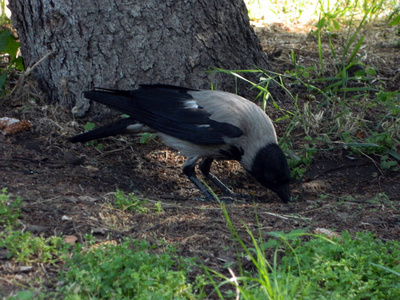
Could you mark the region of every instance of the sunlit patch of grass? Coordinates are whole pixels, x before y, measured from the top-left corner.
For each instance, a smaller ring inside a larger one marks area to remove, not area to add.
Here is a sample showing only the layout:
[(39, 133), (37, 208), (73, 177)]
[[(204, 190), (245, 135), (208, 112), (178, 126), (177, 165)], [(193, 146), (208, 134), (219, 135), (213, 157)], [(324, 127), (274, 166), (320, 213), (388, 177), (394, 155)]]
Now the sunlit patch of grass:
[[(322, 295), (328, 295), (332, 298), (360, 299), (365, 297), (373, 299), (394, 299), (400, 297), (399, 273), (400, 269), (397, 258), (400, 253), (400, 245), (399, 241), (385, 242), (378, 239), (370, 232), (359, 232), (353, 237), (348, 232), (344, 232), (338, 237), (332, 237), (332, 240), (314, 238), (305, 243), (298, 241), (292, 244), (295, 252), (290, 252), (282, 258), (281, 266), (292, 270), (291, 275), (299, 276), (308, 284), (307, 295), (310, 299), (317, 299)], [(298, 267), (300, 261), (300, 269)]]
[[(280, 145), (288, 155), (293, 177), (301, 177), (311, 163), (315, 154), (322, 151), (333, 151), (337, 149), (345, 149), (353, 154), (369, 157), (384, 170), (395, 171), (399, 169), (400, 155), (400, 91), (387, 91), (385, 83), (378, 75), (378, 70), (364, 63), (364, 31), (368, 23), (383, 15), (391, 26), (399, 25), (400, 17), (396, 16), (399, 2), (377, 0), (364, 2), (354, 1), (337, 2), (320, 0), (314, 9), (318, 18), (314, 24), (315, 28), (311, 34), (315, 37), (318, 60), (312, 65), (305, 65), (299, 62), (294, 51), (291, 51), (292, 68), (283, 73), (266, 70), (224, 70), (216, 67), (212, 72), (221, 72), (232, 75), (235, 79), (247, 82), (252, 89), (258, 91), (258, 96), (255, 101), (261, 102), (261, 107), (269, 113), (275, 108), (274, 115), (280, 115), (274, 121), (286, 125), (286, 131), (280, 138)], [(271, 89), (279, 87), (292, 102), (291, 106), (283, 106), (275, 99)], [(246, 78), (249, 73), (255, 74), (260, 78), (258, 82), (252, 82)], [(279, 5), (286, 6), (290, 3), (299, 4), (299, 1), (280, 1)], [(263, 5), (261, 1), (252, 1), (253, 5)], [(336, 38), (340, 33), (341, 39)]]
[[(224, 204), (221, 206), (233, 239), (238, 246), (238, 271), (229, 270), (229, 276), (207, 269), (208, 275), (220, 299), (344, 299), (396, 299), (400, 297), (399, 281), (400, 271), (398, 260), (400, 253), (400, 241), (384, 242), (378, 239), (370, 232), (359, 232), (353, 236), (346, 232), (339, 234), (326, 230), (319, 230), (331, 234), (321, 235), (309, 234), (302, 230), (295, 230), (288, 233), (280, 232), (267, 232), (270, 237), (266, 242), (262, 239), (263, 234), (259, 228), (258, 238), (243, 224), (251, 240), (251, 245), (246, 245), (231, 221)], [(243, 271), (243, 256), (252, 263), (254, 271)], [(220, 288), (225, 285), (231, 285), (235, 289), (225, 292)], [(267, 261), (267, 251), (273, 249), (272, 262)]]
[(399, 0), (377, 0), (369, 1), (347, 0), (343, 1), (337, 0), (318, 0), (316, 1), (310, 0), (247, 0), (245, 2), (248, 9), (251, 20), (261, 20), (265, 23), (271, 24), (277, 22), (290, 22), (309, 23), (316, 22), (322, 16), (329, 19), (330, 28), (339, 28), (342, 21), (346, 21), (364, 14), (370, 6), (375, 7), (369, 19), (372, 21), (378, 18), (387, 18), (392, 21), (396, 21), (399, 10)]

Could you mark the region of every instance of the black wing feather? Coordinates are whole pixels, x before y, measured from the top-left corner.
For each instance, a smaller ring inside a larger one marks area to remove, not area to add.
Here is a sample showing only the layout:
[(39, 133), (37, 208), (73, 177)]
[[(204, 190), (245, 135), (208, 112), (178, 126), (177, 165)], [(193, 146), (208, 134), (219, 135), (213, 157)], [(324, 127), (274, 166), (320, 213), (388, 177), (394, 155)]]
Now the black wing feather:
[(127, 129), (128, 126), (138, 123), (137, 121), (131, 118), (124, 118), (116, 121), (112, 123), (81, 134), (72, 137), (67, 140), (74, 143), (81, 142), (87, 142), (96, 139), (112, 136), (119, 134), (130, 133)]
[(181, 87), (162, 85), (142, 85), (138, 90), (126, 91), (97, 88), (95, 90), (84, 92), (85, 97), (108, 106), (128, 115), (132, 118), (162, 133), (200, 145), (214, 145), (225, 144), (224, 138), (229, 137), (237, 137), (243, 134), (241, 129), (228, 123), (215, 121), (209, 118), (210, 114), (204, 109), (200, 107), (196, 108), (187, 108), (187, 101), (196, 100), (187, 92), (192, 90)]

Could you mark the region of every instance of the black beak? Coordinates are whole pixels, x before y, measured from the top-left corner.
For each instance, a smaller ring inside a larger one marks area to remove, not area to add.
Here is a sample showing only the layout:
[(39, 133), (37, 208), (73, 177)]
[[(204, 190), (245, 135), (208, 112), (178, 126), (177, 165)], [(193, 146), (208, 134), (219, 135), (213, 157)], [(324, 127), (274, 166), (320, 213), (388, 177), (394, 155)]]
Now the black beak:
[(291, 193), (290, 192), (290, 188), (289, 184), (285, 184), (278, 187), (270, 188), (273, 191), (277, 194), (284, 203), (287, 203), (292, 201)]

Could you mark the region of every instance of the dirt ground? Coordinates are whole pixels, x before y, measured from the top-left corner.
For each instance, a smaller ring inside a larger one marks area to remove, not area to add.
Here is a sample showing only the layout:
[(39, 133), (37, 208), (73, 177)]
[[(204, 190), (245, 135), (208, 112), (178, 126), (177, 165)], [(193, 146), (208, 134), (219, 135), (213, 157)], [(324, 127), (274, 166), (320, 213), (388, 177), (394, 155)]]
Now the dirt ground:
[[(94, 147), (68, 143), (66, 138), (83, 131), (83, 126), (89, 119), (74, 120), (71, 113), (60, 106), (48, 105), (37, 97), (36, 102), (0, 101), (0, 117), (12, 117), (31, 121), (32, 129), (10, 136), (0, 135), (0, 188), (7, 188), (11, 194), (21, 197), (24, 201), (20, 222), (25, 230), (46, 237), (54, 235), (75, 235), (82, 241), (84, 233), (92, 233), (98, 241), (111, 240), (119, 241), (124, 237), (147, 240), (156, 244), (162, 241), (177, 244), (181, 256), (198, 257), (209, 267), (221, 271), (227, 263), (236, 261), (236, 256), (229, 231), (218, 204), (200, 202), (195, 199), (201, 195), (181, 173), (181, 166), (184, 160), (172, 150), (167, 148), (157, 139), (146, 144), (138, 144), (138, 137), (126, 136), (105, 139), (99, 142), (104, 147), (100, 150)], [(383, 240), (400, 239), (400, 172), (388, 173), (380, 169), (373, 157), (359, 157), (344, 151), (318, 153), (314, 162), (308, 169), (303, 178), (292, 184), (292, 191), (295, 201), (289, 205), (281, 203), (273, 193), (262, 188), (234, 162), (219, 162), (213, 166), (213, 172), (237, 192), (254, 195), (255, 202), (238, 201), (227, 205), (234, 224), (247, 241), (241, 219), (252, 229), (258, 228), (257, 221), (264, 232), (281, 230), (288, 232), (294, 229), (306, 228), (311, 232), (318, 228), (330, 229), (339, 232), (345, 230), (352, 232), (367, 230), (373, 232)], [(312, 63), (318, 59), (315, 39), (308, 34), (310, 28), (284, 24), (275, 24), (269, 28), (257, 29), (267, 54), (282, 49), (282, 54), (271, 62), (274, 69), (283, 73), (290, 64), (290, 50), (294, 49), (300, 61)], [(396, 38), (391, 28), (379, 25), (369, 28), (365, 51), (369, 53), (367, 64), (376, 66), (381, 77), (393, 79), (400, 74), (398, 52), (392, 39)], [(0, 289), (10, 293), (32, 284), (29, 279), (39, 274), (46, 278), (49, 289), (55, 286), (55, 269), (36, 266), (28, 272), (22, 272), (18, 265), (0, 257)], [(148, 199), (150, 204), (160, 201), (165, 212), (158, 214), (142, 214), (122, 211), (111, 207), (116, 189), (135, 193), (139, 196)], [(398, 80), (388, 84), (393, 91), (400, 88)], [(375, 197), (382, 192), (390, 199)], [(278, 125), (278, 133), (285, 129)], [(372, 42), (377, 36), (379, 42)], [(258, 221), (254, 209), (256, 205)]]

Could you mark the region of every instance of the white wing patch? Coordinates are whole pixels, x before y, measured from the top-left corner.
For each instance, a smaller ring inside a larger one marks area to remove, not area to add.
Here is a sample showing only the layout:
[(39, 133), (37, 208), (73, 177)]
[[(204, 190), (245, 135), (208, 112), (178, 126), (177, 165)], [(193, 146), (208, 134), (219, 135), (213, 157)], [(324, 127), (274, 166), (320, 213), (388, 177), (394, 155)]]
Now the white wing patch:
[(149, 127), (145, 125), (140, 123), (135, 123), (137, 124), (133, 124), (126, 127), (126, 131), (127, 130), (132, 133), (150, 132), (155, 132), (154, 129), (150, 128)]
[(184, 108), (187, 109), (197, 109), (199, 107), (196, 102), (195, 100), (187, 100), (189, 101), (185, 101), (184, 104)]

